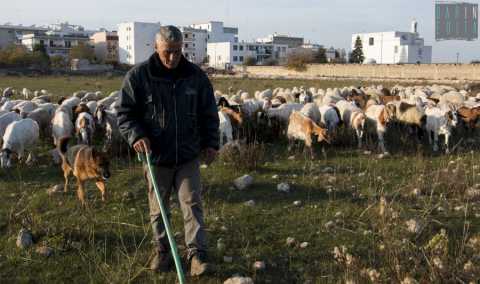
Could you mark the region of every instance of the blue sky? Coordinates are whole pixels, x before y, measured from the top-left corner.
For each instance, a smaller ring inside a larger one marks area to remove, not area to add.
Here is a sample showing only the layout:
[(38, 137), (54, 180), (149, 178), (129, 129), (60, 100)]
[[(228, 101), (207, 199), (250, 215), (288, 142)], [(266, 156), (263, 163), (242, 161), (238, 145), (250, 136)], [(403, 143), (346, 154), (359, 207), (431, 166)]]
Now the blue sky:
[[(325, 45), (350, 49), (351, 34), (358, 32), (370, 32), (396, 30), (409, 32), (411, 20), (415, 18), (419, 23), (419, 31), (428, 45), (433, 45), (433, 62), (456, 62), (456, 54), (460, 52), (460, 60), (466, 62), (480, 58), (480, 41), (468, 42), (462, 41), (434, 42), (434, 0), (337, 0), (333, 1), (311, 0), (297, 0), (293, 1), (279, 0), (238, 0), (166, 1), (138, 0), (132, 1), (116, 0), (89, 0), (77, 1), (43, 0), (19, 0), (13, 1), (3, 0), (0, 24), (7, 22), (26, 25), (53, 23), (63, 21), (82, 25), (89, 29), (104, 27), (108, 29), (115, 29), (118, 23), (131, 20), (158, 22), (165, 24), (185, 25), (212, 20), (224, 21), (226, 25), (239, 27), (239, 38), (245, 40), (251, 40), (274, 32), (302, 36), (308, 41)], [(479, 0), (472, 0), (474, 4)]]

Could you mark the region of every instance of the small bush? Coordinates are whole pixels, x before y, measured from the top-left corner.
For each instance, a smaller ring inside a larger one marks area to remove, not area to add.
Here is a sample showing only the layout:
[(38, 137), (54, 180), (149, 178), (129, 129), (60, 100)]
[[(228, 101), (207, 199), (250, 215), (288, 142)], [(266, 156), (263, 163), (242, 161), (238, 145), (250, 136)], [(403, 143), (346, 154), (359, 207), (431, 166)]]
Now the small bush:
[(294, 53), (289, 55), (287, 59), (286, 67), (289, 69), (294, 70), (300, 72), (306, 71), (307, 69), (307, 65), (312, 62), (313, 58), (312, 59), (312, 54), (304, 52), (300, 52), (298, 53)]
[(232, 165), (241, 170), (253, 171), (258, 169), (260, 165), (264, 163), (266, 155), (265, 154), (265, 148), (264, 144), (256, 143), (247, 144), (247, 143), (236, 141), (227, 144), (220, 150), (220, 161)]
[(254, 66), (258, 63), (257, 62), (256, 58), (252, 57), (246, 57), (243, 63), (244, 66)]

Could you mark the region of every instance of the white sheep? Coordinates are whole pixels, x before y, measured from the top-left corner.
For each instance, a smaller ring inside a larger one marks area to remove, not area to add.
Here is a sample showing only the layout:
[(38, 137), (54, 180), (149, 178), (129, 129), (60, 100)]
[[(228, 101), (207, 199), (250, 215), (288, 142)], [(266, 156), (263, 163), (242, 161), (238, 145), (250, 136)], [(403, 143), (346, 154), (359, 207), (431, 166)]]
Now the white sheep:
[(233, 130), (231, 122), (229, 117), (226, 113), (222, 111), (218, 111), (219, 121), (220, 146), (221, 147), (225, 144), (224, 142), (224, 138), (226, 138), (226, 143), (233, 141)]
[(17, 121), (21, 119), (20, 115), (18, 113), (14, 112), (8, 112), (0, 116), (0, 144), (1, 146), (2, 139), (8, 125), (15, 121)]
[(385, 147), (384, 139), (384, 135), (387, 129), (388, 123), (395, 119), (395, 114), (396, 110), (395, 106), (391, 105), (386, 106), (384, 105), (370, 105), (365, 112), (366, 117), (367, 115), (368, 121), (374, 126), (378, 138), (379, 148), (384, 154), (388, 154), (388, 153)]
[(438, 142), (438, 135), (444, 135), (445, 139), (445, 150), (448, 155), (449, 151), (449, 142), (452, 132), (452, 128), (456, 127), (458, 123), (458, 118), (457, 113), (454, 109), (450, 108), (441, 107), (427, 107), (425, 111), (426, 117), (426, 129), (429, 140), (429, 144), (432, 145), (432, 134), (433, 136), (433, 151), (439, 151)]
[(308, 103), (304, 105), (300, 111), (301, 114), (311, 119), (317, 124), (318, 124), (321, 122), (322, 116), (318, 106), (314, 103)]
[(28, 151), (30, 155), (27, 161), (34, 161), (35, 159), (32, 151), (31, 151), (38, 141), (39, 137), (39, 126), (34, 120), (26, 118), (26, 119), (19, 120), (12, 123), (8, 126), (3, 137), (3, 144), (2, 149), (0, 155), (0, 163), (2, 168), (8, 168), (12, 166), (12, 154), (16, 154), (19, 160), (23, 160), (25, 151)]
[(333, 105), (325, 105), (318, 108), (321, 114), (321, 121), (327, 128), (329, 132), (330, 133), (334, 133), (341, 122), (341, 117), (338, 109)]
[(339, 111), (341, 119), (345, 124), (345, 126), (350, 128), (354, 130), (357, 138), (358, 148), (362, 148), (362, 140), (365, 132), (366, 116), (362, 110), (356, 106), (355, 102), (351, 101), (341, 100), (336, 103), (336, 106)]
[(52, 136), (54, 141), (54, 145), (57, 146), (57, 142), (59, 142), (60, 138), (65, 137), (71, 137), (74, 131), (74, 127), (71, 116), (68, 112), (68, 108), (60, 107), (56, 111), (52, 120)]
[(78, 144), (82, 144), (91, 145), (93, 136), (95, 129), (95, 122), (93, 117), (90, 113), (86, 112), (81, 112), (77, 117), (75, 124), (75, 131), (77, 136)]

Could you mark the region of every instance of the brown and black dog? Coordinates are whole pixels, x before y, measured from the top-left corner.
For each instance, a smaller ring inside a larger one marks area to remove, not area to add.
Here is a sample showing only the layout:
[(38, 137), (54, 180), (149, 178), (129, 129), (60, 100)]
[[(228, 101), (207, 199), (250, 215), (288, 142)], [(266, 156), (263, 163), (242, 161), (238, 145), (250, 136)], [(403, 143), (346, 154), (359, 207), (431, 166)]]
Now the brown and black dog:
[(96, 181), (96, 185), (102, 195), (102, 201), (105, 201), (106, 193), (105, 180), (110, 177), (109, 165), (109, 161), (105, 154), (97, 151), (93, 147), (85, 145), (76, 145), (68, 148), (69, 137), (65, 137), (60, 139), (58, 146), (58, 150), (62, 159), (62, 168), (65, 180), (64, 191), (67, 192), (68, 184), (68, 178), (71, 172), (76, 177), (78, 186), (77, 193), (79, 199), (84, 207), (86, 204), (84, 186), (85, 182), (92, 179)]

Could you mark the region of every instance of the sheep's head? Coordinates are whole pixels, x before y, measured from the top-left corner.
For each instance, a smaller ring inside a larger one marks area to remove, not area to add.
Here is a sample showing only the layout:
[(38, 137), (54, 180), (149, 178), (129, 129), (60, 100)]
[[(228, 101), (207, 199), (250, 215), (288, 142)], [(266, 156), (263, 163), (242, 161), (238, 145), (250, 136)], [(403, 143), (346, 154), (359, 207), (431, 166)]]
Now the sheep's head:
[(317, 137), (317, 141), (320, 142), (324, 141), (330, 144), (330, 136), (328, 132), (327, 128), (322, 127), (317, 125), (314, 125), (313, 132)]
[(389, 104), (385, 106), (385, 110), (387, 115), (387, 122), (395, 119), (396, 117), (396, 106), (393, 104)]
[(10, 168), (12, 165), (13, 152), (10, 149), (6, 148), (7, 149), (2, 149), (0, 152), (0, 164), (1, 168)]

